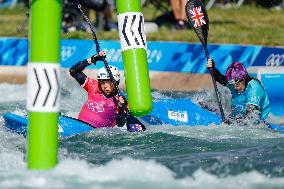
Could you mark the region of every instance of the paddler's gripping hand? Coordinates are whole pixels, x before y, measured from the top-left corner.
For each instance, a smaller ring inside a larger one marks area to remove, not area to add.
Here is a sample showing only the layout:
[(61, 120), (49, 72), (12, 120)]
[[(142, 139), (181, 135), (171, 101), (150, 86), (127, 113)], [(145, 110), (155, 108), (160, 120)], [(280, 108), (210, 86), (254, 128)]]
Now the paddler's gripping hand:
[[(95, 55), (99, 58), (97, 59), (101, 61), (106, 58), (106, 55), (104, 51), (100, 51), (98, 55)], [(92, 58), (94, 56), (91, 57), (92, 59), (92, 62), (94, 58)]]
[(209, 58), (207, 62), (207, 69), (210, 69), (215, 67), (215, 63), (213, 59), (211, 58)]
[(127, 105), (127, 101), (125, 97), (121, 95), (120, 97), (119, 95), (118, 101), (118, 105), (120, 108), (121, 109), (125, 109)]
[(117, 126), (120, 127), (125, 126), (123, 125), (127, 124), (128, 113), (127, 108), (127, 101), (124, 96), (122, 96), (122, 95), (118, 97), (118, 110), (119, 108), (118, 115), (116, 121), (117, 122)]
[(106, 55), (104, 51), (100, 51), (99, 54), (96, 54), (87, 59), (88, 63), (91, 64), (96, 64), (97, 61), (101, 61), (106, 58)]

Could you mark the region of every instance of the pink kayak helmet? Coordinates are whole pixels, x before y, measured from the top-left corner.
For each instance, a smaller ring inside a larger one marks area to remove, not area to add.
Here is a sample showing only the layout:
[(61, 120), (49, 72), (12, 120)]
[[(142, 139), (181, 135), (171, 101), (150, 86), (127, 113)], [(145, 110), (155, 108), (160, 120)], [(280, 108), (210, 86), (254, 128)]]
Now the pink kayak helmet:
[(244, 79), (245, 79), (248, 74), (246, 69), (242, 63), (238, 62), (233, 62), (232, 65), (231, 63), (227, 69), (226, 74), (226, 79), (227, 79), (229, 83), (233, 83), (238, 82)]

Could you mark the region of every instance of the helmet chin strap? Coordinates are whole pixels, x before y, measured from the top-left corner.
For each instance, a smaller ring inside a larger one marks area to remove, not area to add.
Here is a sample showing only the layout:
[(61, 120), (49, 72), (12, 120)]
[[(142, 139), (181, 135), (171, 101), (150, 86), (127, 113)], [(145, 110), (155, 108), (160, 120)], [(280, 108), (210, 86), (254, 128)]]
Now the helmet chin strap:
[(103, 95), (107, 98), (111, 98), (114, 97), (118, 94), (117, 91), (114, 90), (110, 95), (106, 95), (103, 91)]

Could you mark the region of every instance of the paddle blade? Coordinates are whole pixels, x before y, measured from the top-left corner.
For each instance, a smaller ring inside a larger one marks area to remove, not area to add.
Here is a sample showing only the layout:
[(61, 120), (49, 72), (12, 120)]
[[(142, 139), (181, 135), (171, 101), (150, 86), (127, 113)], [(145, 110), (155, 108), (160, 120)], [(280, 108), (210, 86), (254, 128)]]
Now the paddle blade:
[(146, 130), (146, 128), (137, 118), (130, 114), (129, 114), (127, 118), (127, 130), (130, 132), (142, 132)]
[(208, 55), (207, 44), (207, 40), (209, 28), (209, 21), (207, 12), (205, 7), (201, 0), (189, 0), (186, 5), (186, 11), (187, 17), (191, 26), (194, 30), (202, 44), (205, 50), (206, 54), (206, 56), (210, 56)]

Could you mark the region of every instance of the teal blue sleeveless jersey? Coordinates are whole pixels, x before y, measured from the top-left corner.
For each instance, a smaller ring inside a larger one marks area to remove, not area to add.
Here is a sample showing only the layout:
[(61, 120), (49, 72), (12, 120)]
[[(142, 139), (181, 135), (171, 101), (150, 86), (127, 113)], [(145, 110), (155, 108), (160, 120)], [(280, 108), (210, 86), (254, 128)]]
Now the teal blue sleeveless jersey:
[(255, 106), (259, 107), (259, 108), (261, 112), (261, 117), (264, 121), (266, 119), (270, 111), (270, 105), (268, 97), (266, 92), (258, 80), (252, 79), (248, 84), (246, 88), (243, 92), (239, 93), (235, 90), (233, 85), (228, 85), (229, 90), (230, 89), (232, 96), (232, 112), (233, 116), (244, 116), (246, 112), (246, 106), (249, 104), (255, 105)]

